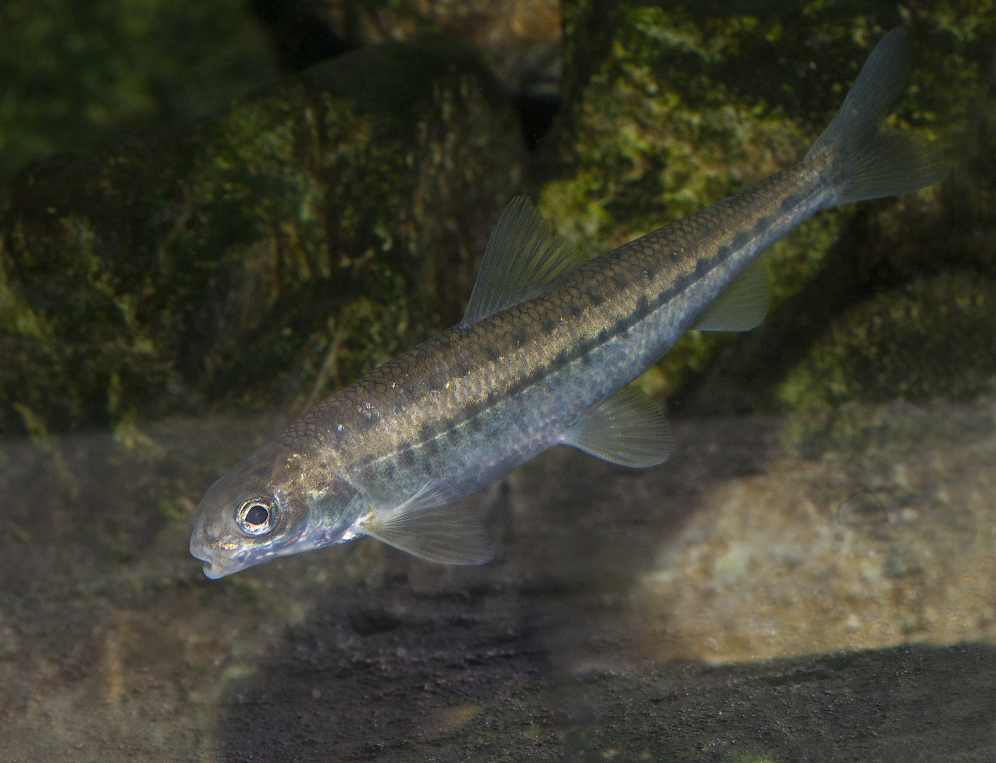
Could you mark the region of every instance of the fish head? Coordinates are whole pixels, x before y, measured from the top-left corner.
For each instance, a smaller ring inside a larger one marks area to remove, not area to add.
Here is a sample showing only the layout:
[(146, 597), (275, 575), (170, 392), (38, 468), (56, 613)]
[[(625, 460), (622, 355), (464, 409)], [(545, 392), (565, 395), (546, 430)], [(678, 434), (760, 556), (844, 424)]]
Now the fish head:
[(190, 554), (206, 563), (203, 569), (207, 578), (216, 579), (275, 558), (333, 544), (349, 538), (348, 530), (358, 515), (359, 493), (347, 482), (326, 469), (318, 467), (298, 453), (273, 439), (227, 472), (207, 490), (194, 515)]

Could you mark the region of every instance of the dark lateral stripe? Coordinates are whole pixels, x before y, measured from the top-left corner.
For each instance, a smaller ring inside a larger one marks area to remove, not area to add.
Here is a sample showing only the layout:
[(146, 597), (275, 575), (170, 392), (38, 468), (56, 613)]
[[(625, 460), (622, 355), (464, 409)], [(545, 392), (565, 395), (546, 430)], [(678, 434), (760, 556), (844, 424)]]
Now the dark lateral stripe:
[[(468, 423), (473, 431), (477, 431), (480, 426), (476, 420), (479, 415), (491, 409), (502, 400), (516, 396), (576, 361), (589, 362), (592, 352), (599, 347), (626, 333), (635, 325), (660, 308), (701, 277), (691, 273), (684, 276), (651, 300), (647, 295), (640, 295), (636, 307), (631, 313), (615, 322), (612, 326), (601, 329), (595, 337), (560, 352), (549, 362), (534, 369), (506, 388), (503, 395), (494, 389), (488, 392), (486, 404), (481, 405), (469, 404), (464, 407), (461, 413), (441, 423), (433, 430), (433, 437), (446, 436), (462, 424)], [(727, 247), (720, 247), (727, 250), (721, 257), (719, 251), (713, 257), (702, 259), (707, 263), (706, 272), (723, 263), (734, 252)], [(423, 427), (420, 433), (420, 441), (405, 448), (406, 452), (429, 441), (424, 437), (433, 428)]]
[(733, 239), (730, 245), (734, 251), (738, 251), (745, 247), (748, 242), (755, 236), (753, 228), (751, 231), (740, 231)]
[(776, 218), (775, 215), (769, 214), (759, 218), (751, 230), (752, 237), (758, 237), (766, 230), (771, 227)]
[[(723, 264), (769, 228), (777, 216), (767, 215), (758, 220), (749, 230), (737, 233), (729, 244), (718, 246), (712, 254), (700, 256), (691, 272), (687, 272), (668, 287), (652, 298), (645, 294), (639, 297), (634, 310), (614, 323), (599, 330), (596, 335), (572, 348), (566, 348), (548, 362), (535, 368), (501, 391), (489, 390), (486, 402), (465, 404), (459, 413), (433, 427), (425, 426), (420, 430), (418, 442), (410, 444), (401, 451), (406, 465), (413, 462), (412, 449), (424, 446), (436, 449), (436, 438), (446, 437), (453, 443), (452, 435), (460, 426), (467, 424), (471, 431), (480, 431), (482, 427), (478, 417), (506, 399), (514, 397), (577, 361), (585, 365), (590, 364), (593, 351), (628, 332), (635, 325), (659, 309), (689, 287)], [(581, 293), (596, 307), (607, 301), (607, 297), (593, 286)], [(521, 346), (528, 339), (528, 333), (520, 326), (512, 334), (513, 340)], [(498, 348), (485, 341), (485, 356), (492, 361), (501, 355)], [(618, 251), (604, 256), (625, 259), (626, 252)], [(795, 205), (804, 200), (800, 193), (789, 197)], [(565, 308), (569, 314), (581, 314), (574, 304)], [(550, 330), (542, 322), (540, 328)]]
[(779, 207), (779, 215), (788, 215), (795, 211), (799, 206), (803, 204), (806, 199), (805, 195), (801, 193), (792, 193), (785, 197), (782, 201)]

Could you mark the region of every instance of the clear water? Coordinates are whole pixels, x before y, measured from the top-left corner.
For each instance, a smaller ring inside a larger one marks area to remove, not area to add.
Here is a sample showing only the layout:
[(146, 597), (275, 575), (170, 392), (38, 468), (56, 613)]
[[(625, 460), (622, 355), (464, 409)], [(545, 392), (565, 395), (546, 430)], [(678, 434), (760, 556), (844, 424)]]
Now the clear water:
[[(843, 406), (831, 411), (841, 428), (818, 448), (800, 447), (793, 415), (676, 415), (676, 454), (662, 466), (634, 472), (558, 446), (478, 496), (496, 547), (495, 561), (477, 569), (424, 563), (369, 539), (287, 559), (216, 581), (206, 580), (187, 549), (190, 516), (208, 484), (282, 427), (287, 414), (174, 416), (112, 429), (0, 439), (0, 761), (397, 761), (560, 760), (781, 762), (785, 761), (991, 761), (996, 751), (996, 401), (991, 391), (958, 397), (930, 394)], [(985, 238), (988, 229), (977, 227), (954, 236)], [(905, 368), (911, 378), (921, 371), (919, 358)], [(979, 279), (991, 278), (991, 265), (979, 265)]]

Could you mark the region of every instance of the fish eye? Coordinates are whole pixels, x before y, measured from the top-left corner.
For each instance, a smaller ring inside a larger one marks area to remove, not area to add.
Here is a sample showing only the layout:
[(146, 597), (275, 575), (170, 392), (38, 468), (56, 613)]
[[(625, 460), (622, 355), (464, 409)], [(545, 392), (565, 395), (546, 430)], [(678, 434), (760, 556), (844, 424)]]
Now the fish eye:
[(271, 532), (275, 525), (276, 513), (271, 501), (263, 499), (254, 498), (243, 503), (237, 512), (236, 521), (240, 529), (248, 535), (259, 536)]

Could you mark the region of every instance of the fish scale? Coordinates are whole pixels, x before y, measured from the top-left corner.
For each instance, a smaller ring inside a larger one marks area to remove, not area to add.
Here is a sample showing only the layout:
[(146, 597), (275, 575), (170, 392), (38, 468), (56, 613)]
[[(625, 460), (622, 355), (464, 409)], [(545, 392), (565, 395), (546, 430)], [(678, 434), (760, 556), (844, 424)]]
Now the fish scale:
[[(566, 274), (538, 298), (511, 307), (468, 328), (453, 327), (399, 356), (303, 415), (278, 437), (291, 448), (306, 449), (320, 443), (341, 468), (352, 468), (355, 482), (377, 482), (388, 471), (412, 484), (431, 479), (452, 480), (452, 493), (462, 496), (492, 482), (558, 440), (561, 433), (660, 358), (764, 248), (819, 208), (819, 186), (809, 173), (794, 168), (771, 177), (734, 197), (640, 238)], [(772, 215), (788, 199), (795, 201), (791, 212), (776, 219)], [(584, 371), (593, 365), (601, 370), (596, 380)], [(494, 464), (468, 474), (471, 463)], [(458, 442), (452, 442), (451, 432), (459, 432)], [(415, 456), (402, 462), (402, 453)]]
[(626, 386), (656, 361), (689, 329), (748, 330), (763, 319), (769, 288), (756, 259), (771, 244), (818, 210), (844, 203), (913, 191), (939, 181), (948, 171), (930, 144), (912, 135), (879, 131), (881, 117), (904, 85), (910, 48), (904, 31), (895, 29), (875, 48), (837, 115), (800, 162), (722, 201), (583, 264), (525, 199), (513, 200), (498, 220), (463, 322), (391, 360), (300, 416), (275, 438), (227, 472), (208, 490), (195, 515), (190, 552), (205, 562), (205, 575), (216, 578), (279, 556), (339, 543), (366, 534), (433, 562), (476, 564), (491, 558), (490, 545), (480, 520), (460, 499), (496, 481), (533, 456), (560, 442), (616, 463), (638, 468), (664, 462), (673, 446), (663, 416), (647, 395)]

